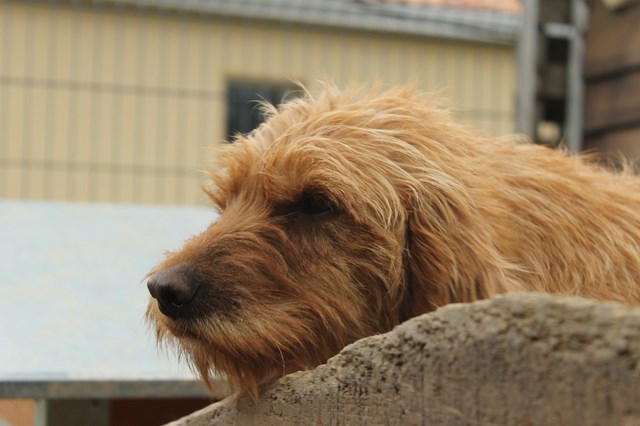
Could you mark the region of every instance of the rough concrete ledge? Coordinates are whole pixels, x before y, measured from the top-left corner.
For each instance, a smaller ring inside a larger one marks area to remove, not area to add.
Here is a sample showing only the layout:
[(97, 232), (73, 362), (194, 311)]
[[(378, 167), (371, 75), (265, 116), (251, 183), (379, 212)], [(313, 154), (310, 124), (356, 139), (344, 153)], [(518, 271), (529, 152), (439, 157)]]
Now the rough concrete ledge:
[(386, 334), (363, 339), (348, 346), (342, 352), (314, 370), (296, 373), (282, 378), (267, 390), (259, 404), (231, 397), (171, 424), (175, 425), (297, 425), (301, 424), (430, 425), (640, 425), (640, 309), (609, 303), (597, 303), (579, 298), (542, 295), (517, 294), (469, 304), (451, 305), (408, 321)]

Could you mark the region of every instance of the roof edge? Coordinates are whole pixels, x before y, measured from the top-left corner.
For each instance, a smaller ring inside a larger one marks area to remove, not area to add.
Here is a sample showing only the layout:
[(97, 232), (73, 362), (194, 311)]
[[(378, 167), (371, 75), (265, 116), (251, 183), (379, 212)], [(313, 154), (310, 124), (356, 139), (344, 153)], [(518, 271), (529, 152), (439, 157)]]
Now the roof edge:
[(179, 11), (268, 21), (272, 21), (337, 28), (391, 33), (508, 45), (515, 44), (522, 17), (509, 13), (492, 11), (456, 9), (430, 6), (416, 6), (392, 4), (381, 4), (358, 1), (331, 0), (87, 0), (86, 3), (117, 5)]

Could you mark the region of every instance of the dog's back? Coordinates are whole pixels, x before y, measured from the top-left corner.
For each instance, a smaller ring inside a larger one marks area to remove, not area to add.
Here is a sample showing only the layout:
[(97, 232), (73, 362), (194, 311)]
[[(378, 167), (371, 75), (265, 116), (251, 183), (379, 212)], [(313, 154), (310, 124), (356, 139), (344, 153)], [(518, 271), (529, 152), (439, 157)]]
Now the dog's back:
[[(431, 102), (403, 92), (397, 99), (379, 102), (391, 106), (389, 115), (396, 115), (394, 111), (403, 111), (412, 117), (395, 137), (403, 138), (420, 153), (405, 167), (421, 177), (424, 184), (421, 192), (414, 201), (414, 217), (409, 219), (409, 227), (412, 279), (425, 282), (413, 286), (424, 293), (415, 303), (412, 313), (431, 310), (447, 303), (471, 301), (501, 292), (529, 291), (581, 295), (589, 298), (640, 304), (640, 178), (629, 166), (620, 171), (603, 167), (594, 155), (570, 156), (565, 152), (534, 144), (520, 137), (496, 138), (479, 134), (476, 130), (454, 123), (449, 115), (433, 108)], [(411, 244), (413, 239), (430, 239), (428, 243)]]
[(518, 267), (513, 273), (517, 283), (524, 285), (526, 290), (581, 295), (590, 298), (640, 304), (640, 178), (628, 171), (614, 172), (599, 166), (588, 157), (568, 157), (565, 153), (530, 144), (496, 145), (495, 157), (490, 152), (483, 166), (487, 175), (492, 169), (498, 181), (492, 186), (486, 186), (477, 194), (479, 210), (495, 233), (494, 240), (498, 251), (510, 262)]

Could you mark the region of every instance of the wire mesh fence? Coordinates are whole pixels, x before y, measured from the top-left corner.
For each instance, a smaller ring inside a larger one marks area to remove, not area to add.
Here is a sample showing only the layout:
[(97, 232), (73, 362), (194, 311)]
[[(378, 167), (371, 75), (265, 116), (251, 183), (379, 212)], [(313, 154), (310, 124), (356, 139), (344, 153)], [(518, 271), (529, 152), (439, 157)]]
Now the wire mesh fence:
[(260, 121), (253, 100), (266, 99), (276, 103), (298, 80), (313, 91), (320, 79), (328, 79), (341, 86), (374, 82), (390, 85), (414, 83), (424, 90), (438, 90), (456, 108), (459, 119), (495, 134), (513, 133), (516, 90), (515, 44), (519, 19), (518, 1), (484, 2), (427, 1), (400, 4), (395, 2), (343, 0), (305, 1), (300, 0), (178, 1), (80, 1), (0, 1), (0, 198), (149, 203), (194, 204), (206, 201), (200, 189), (211, 157), (210, 147), (223, 142), (235, 131), (247, 132)]

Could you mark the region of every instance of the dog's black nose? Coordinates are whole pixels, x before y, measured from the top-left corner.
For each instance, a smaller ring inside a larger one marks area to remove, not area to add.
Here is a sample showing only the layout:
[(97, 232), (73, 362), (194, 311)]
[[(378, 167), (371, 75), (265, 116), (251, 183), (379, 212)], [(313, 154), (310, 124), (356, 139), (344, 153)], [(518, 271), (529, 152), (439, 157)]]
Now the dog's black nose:
[(152, 297), (158, 301), (159, 308), (162, 313), (167, 316), (173, 318), (185, 317), (193, 313), (193, 307), (200, 284), (190, 276), (184, 268), (180, 267), (172, 267), (160, 271), (150, 277), (147, 281), (147, 287)]

